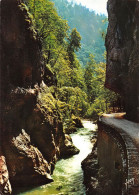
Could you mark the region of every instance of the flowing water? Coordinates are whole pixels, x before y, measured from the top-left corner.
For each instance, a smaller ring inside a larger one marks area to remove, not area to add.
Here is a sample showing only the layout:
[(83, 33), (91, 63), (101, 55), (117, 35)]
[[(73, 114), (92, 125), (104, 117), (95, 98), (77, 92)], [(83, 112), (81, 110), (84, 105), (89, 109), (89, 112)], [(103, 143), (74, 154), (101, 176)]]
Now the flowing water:
[(71, 135), (73, 142), (76, 147), (80, 149), (80, 153), (71, 157), (67, 159), (63, 159), (57, 162), (53, 175), (54, 182), (51, 183), (46, 185), (41, 186), (29, 191), (24, 193), (20, 193), (19, 195), (85, 195), (85, 188), (83, 184), (83, 172), (81, 167), (81, 163), (91, 151), (93, 145), (90, 140), (93, 136), (93, 135), (96, 130), (96, 125), (89, 121), (83, 121), (84, 128), (80, 128), (76, 133), (72, 134)]

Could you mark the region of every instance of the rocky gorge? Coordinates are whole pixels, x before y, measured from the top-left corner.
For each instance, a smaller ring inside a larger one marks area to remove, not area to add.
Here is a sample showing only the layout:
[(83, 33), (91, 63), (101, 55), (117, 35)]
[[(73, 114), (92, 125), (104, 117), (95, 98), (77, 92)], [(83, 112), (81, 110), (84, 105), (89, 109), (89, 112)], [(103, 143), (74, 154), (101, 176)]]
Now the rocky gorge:
[[(63, 126), (59, 112), (57, 108), (57, 101), (54, 95), (49, 89), (50, 86), (58, 84), (56, 78), (49, 68), (45, 66), (42, 55), (42, 46), (37, 33), (33, 26), (31, 16), (20, 0), (0, 0), (1, 12), (1, 21), (0, 25), (1, 29), (1, 44), (0, 51), (1, 55), (0, 74), (0, 116), (0, 194), (8, 194), (15, 193), (20, 188), (24, 189), (49, 183), (53, 181), (51, 176), (54, 170), (56, 162), (60, 158), (64, 158), (80, 152), (73, 144), (70, 136), (64, 133), (71, 133), (75, 131), (74, 126), (64, 132)], [(139, 183), (138, 171), (139, 167), (138, 162), (138, 138), (139, 106), (139, 69), (138, 46), (138, 24), (139, 2), (136, 0), (109, 0), (107, 5), (108, 9), (109, 23), (106, 39), (107, 58), (106, 87), (120, 94), (124, 100), (124, 108), (126, 112), (126, 118), (132, 122), (122, 121), (120, 118), (115, 120), (116, 116), (102, 116), (98, 123), (98, 139), (94, 145), (92, 152), (82, 163), (82, 167), (84, 171), (84, 183), (86, 186), (86, 194), (105, 195), (112, 195), (128, 194), (137, 195)], [(134, 179), (134, 185), (125, 186), (125, 182)], [(74, 121), (78, 127), (82, 125), (75, 117)], [(122, 125), (125, 127), (121, 130)], [(130, 131), (133, 132), (131, 137)], [(116, 125), (121, 123), (121, 126)]]
[(41, 44), (37, 36), (37, 32), (33, 29), (30, 15), (20, 1), (14, 0), (3, 0), (0, 2), (1, 10), (1, 49), (1, 63), (0, 68), (1, 72), (0, 91), (0, 102), (1, 100), (0, 109), (1, 114), (0, 131), (0, 194), (10, 194), (19, 188), (35, 186), (48, 183), (52, 181), (51, 175), (53, 172), (57, 159), (65, 155), (72, 155), (78, 153), (79, 151), (72, 143), (72, 141), (69, 136), (64, 134), (63, 129), (63, 125), (61, 121), (60, 116), (55, 106), (56, 104), (56, 100), (47, 87), (57, 82), (52, 72), (44, 65), (41, 50)]

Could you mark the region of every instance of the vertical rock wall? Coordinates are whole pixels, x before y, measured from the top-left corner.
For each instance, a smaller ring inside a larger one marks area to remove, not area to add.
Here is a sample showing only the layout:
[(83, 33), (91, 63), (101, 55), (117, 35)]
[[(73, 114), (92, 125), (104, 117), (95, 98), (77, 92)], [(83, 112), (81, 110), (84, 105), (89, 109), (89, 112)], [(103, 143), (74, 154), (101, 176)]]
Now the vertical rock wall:
[[(87, 195), (97, 194), (110, 195), (114, 194), (119, 195), (123, 194), (126, 195), (130, 194), (135, 195), (139, 194), (139, 171), (138, 173), (139, 165), (138, 136), (139, 128), (138, 124), (131, 122), (132, 121), (139, 122), (139, 0), (108, 0), (107, 6), (109, 23), (106, 38), (107, 61), (105, 86), (111, 90), (117, 92), (123, 96), (125, 104), (126, 116), (131, 121), (121, 119), (116, 119), (116, 115), (111, 119), (106, 117), (101, 117), (98, 123), (98, 135), (97, 146), (93, 148), (92, 153), (81, 163), (84, 171), (84, 180), (86, 187), (86, 191)], [(115, 125), (112, 121), (115, 121)]]
[(106, 87), (114, 91), (120, 93), (124, 97), (125, 103), (125, 109), (127, 113), (127, 117), (129, 120), (138, 121), (139, 123), (139, 0), (109, 0), (107, 4), (109, 24), (106, 39), (107, 61), (106, 84), (105, 82)]
[[(1, 59), (0, 68), (1, 72), (0, 83), (0, 109), (1, 113), (0, 122), (0, 194), (7, 194), (11, 193), (11, 185), (13, 190), (18, 189), (39, 185), (53, 181), (52, 180), (51, 175), (54, 169), (55, 164), (60, 155), (63, 151), (68, 154), (69, 150), (70, 155), (79, 152), (70, 144), (66, 145), (66, 139), (63, 132), (63, 128), (58, 111), (50, 105), (55, 104), (55, 99), (52, 95), (47, 86), (55, 84), (53, 74), (44, 66), (41, 54), (41, 45), (37, 38), (37, 34), (33, 27), (32, 21), (27, 9), (19, 0), (2, 0), (1, 2)], [(45, 107), (45, 98), (48, 103)]]
[[(46, 70), (41, 61), (41, 50), (39, 41), (38, 41), (36, 32), (32, 28), (32, 22), (27, 10), (20, 3), (20, 1), (12, 0), (1, 0), (1, 39), (2, 43), (1, 64), (1, 108), (2, 113), (1, 118), (1, 143), (0, 156), (5, 162), (5, 166), (1, 166), (1, 173), (5, 173), (6, 168), (4, 168), (7, 164), (7, 175), (2, 174), (0, 182), (1, 187), (0, 190), (3, 193), (10, 193), (11, 191), (10, 182), (13, 188), (23, 187), (27, 185), (38, 185), (42, 183), (46, 183), (52, 180), (51, 175), (54, 164), (59, 154), (59, 148), (58, 150), (59, 142), (53, 136), (63, 136), (62, 131), (60, 132), (58, 127), (59, 123), (54, 117), (52, 121), (44, 119), (47, 117), (42, 112), (40, 108), (39, 103), (37, 104), (38, 95), (41, 89), (40, 86), (44, 77)], [(45, 149), (44, 153), (40, 152), (41, 146), (41, 141), (45, 142), (46, 138), (50, 149)], [(43, 137), (40, 141), (34, 135), (37, 129), (39, 131), (38, 136)], [(57, 128), (57, 132), (53, 130)], [(45, 126), (41, 124), (45, 124)]]

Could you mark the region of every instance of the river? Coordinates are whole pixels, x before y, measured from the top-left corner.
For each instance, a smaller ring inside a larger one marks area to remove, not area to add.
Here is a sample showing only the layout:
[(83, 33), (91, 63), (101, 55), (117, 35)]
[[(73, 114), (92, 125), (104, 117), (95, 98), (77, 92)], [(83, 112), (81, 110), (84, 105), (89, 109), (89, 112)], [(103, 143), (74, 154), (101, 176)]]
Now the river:
[(80, 148), (80, 153), (71, 157), (66, 159), (62, 159), (57, 162), (53, 175), (54, 182), (53, 182), (49, 184), (38, 187), (24, 193), (20, 193), (17, 195), (85, 195), (85, 188), (83, 184), (83, 172), (81, 167), (81, 163), (91, 151), (94, 144), (90, 141), (94, 134), (96, 130), (96, 125), (89, 121), (83, 121), (83, 124), (84, 128), (80, 128), (76, 133), (72, 134), (71, 135), (74, 144), (79, 150)]

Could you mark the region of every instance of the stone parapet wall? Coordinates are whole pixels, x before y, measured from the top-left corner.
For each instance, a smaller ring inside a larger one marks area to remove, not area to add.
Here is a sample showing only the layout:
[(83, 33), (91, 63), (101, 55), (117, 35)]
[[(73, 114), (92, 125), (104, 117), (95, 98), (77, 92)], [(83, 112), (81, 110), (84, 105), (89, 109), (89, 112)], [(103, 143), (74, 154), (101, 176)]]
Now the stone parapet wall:
[[(138, 195), (139, 193), (139, 139), (137, 131), (139, 131), (139, 125), (135, 123), (130, 122), (123, 119), (118, 119), (106, 117), (102, 117), (98, 123), (99, 132), (98, 133), (98, 158), (99, 166), (103, 166), (110, 174), (113, 172), (118, 171), (122, 173), (122, 190), (121, 194), (124, 195), (130, 194), (133, 195)], [(121, 166), (119, 162), (121, 162), (122, 159), (122, 167), (119, 166)], [(126, 123), (127, 121), (128, 128), (126, 128)], [(130, 135), (129, 128), (131, 132), (131, 134)], [(121, 153), (119, 157), (119, 152)], [(113, 164), (113, 167), (110, 165)], [(104, 158), (104, 154), (105, 152), (105, 156)], [(113, 179), (112, 175), (111, 178)]]

